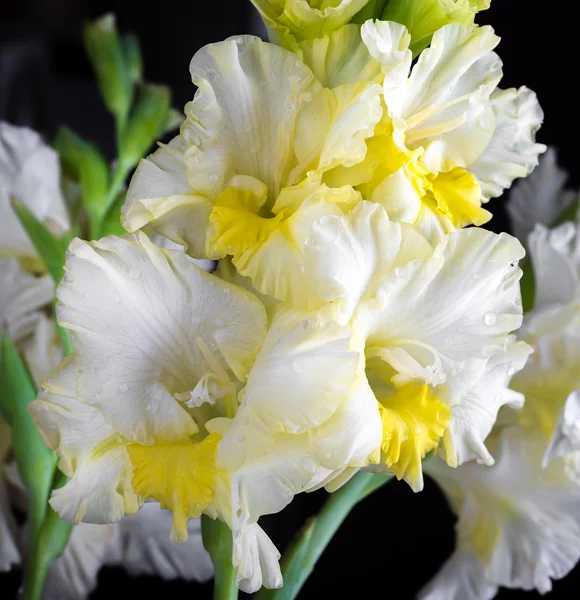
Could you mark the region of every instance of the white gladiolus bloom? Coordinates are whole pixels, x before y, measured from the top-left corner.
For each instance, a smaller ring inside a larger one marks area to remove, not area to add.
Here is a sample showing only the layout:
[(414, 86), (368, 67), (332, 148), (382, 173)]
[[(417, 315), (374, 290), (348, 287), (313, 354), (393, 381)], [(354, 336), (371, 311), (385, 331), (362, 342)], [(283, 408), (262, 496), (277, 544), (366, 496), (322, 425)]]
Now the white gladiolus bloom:
[[(44, 390), (30, 410), (47, 443), (58, 451), (61, 470), (71, 479), (53, 494), (51, 504), (65, 520), (108, 524), (137, 511), (143, 500), (154, 499), (173, 512), (172, 538), (187, 540), (186, 521), (203, 513), (223, 519), (232, 528), (234, 539), (234, 563), (238, 570), (238, 584), (244, 591), (281, 585), (277, 551), (256, 522), (260, 515), (279, 511), (299, 492), (331, 479), (350, 466), (365, 466), (381, 438), (364, 439), (365, 429), (345, 432), (339, 409), (350, 398), (359, 354), (349, 351), (350, 329), (332, 323), (318, 329), (314, 315), (281, 313), (266, 336), (266, 310), (250, 292), (199, 270), (182, 251), (164, 251), (141, 234), (124, 238), (109, 237), (89, 244), (77, 240), (71, 243), (66, 275), (58, 290), (60, 323), (70, 329), (74, 351), (43, 383)], [(325, 438), (324, 426), (343, 438), (347, 452), (339, 458), (321, 451), (309, 434)], [(380, 424), (376, 404), (374, 425)]]
[(328, 303), (319, 314), (344, 322), (351, 322), (354, 334), (353, 349), (359, 349), (366, 359), (361, 368), (366, 393), (363, 397), (377, 398), (383, 423), (383, 460), (399, 477), (404, 476), (415, 489), (422, 489), (420, 462), (425, 453), (436, 448), (442, 437), (444, 457), (453, 466), (475, 457), (489, 464), (494, 460), (483, 444), (502, 404), (521, 405), (521, 396), (506, 389), (509, 376), (523, 367), (530, 350), (524, 343), (515, 343), (509, 334), (520, 326), (522, 318), (517, 261), (523, 257), (523, 249), (516, 239), (504, 234), (498, 235), (479, 229), (453, 232), (435, 250), (414, 230), (407, 226), (390, 222), (382, 206), (363, 202), (345, 216), (325, 216), (314, 223), (304, 257), (305, 276), (318, 297)]
[[(513, 395), (525, 396), (523, 407), (515, 411), (507, 409), (500, 414), (500, 420), (490, 437), (490, 445), (497, 448), (496, 464), (491, 468), (469, 462), (454, 471), (435, 461), (428, 462), (427, 470), (441, 486), (459, 517), (456, 550), (441, 571), (425, 589), (421, 597), (425, 600), (487, 600), (493, 597), (500, 586), (538, 590), (543, 594), (551, 589), (551, 580), (565, 576), (580, 558), (580, 232), (578, 223), (567, 222), (551, 230), (538, 223), (528, 238), (536, 285), (534, 309), (526, 314), (519, 334), (534, 350), (523, 370), (507, 373)], [(548, 222), (557, 216), (543, 202), (552, 202), (561, 190), (564, 179), (559, 175), (559, 181), (548, 179), (534, 188), (539, 197), (529, 203), (531, 215)], [(548, 155), (542, 169), (546, 176), (554, 172), (553, 155)], [(526, 218), (515, 222), (523, 231), (530, 226)], [(517, 195), (517, 208), (525, 214), (522, 202)], [(522, 184), (519, 192), (531, 192)]]
[(517, 425), (493, 433), (488, 443), (497, 461), (492, 467), (470, 462), (452, 470), (439, 461), (429, 461), (425, 468), (443, 489), (459, 519), (457, 526), (457, 544), (453, 555), (439, 573), (420, 594), (421, 600), (488, 600), (494, 597), (500, 587), (536, 589), (545, 594), (551, 589), (551, 580), (565, 576), (580, 558), (580, 488), (569, 481), (565, 460), (556, 458), (546, 470), (541, 467), (546, 438), (523, 430)]
[(57, 153), (45, 144), (37, 133), (27, 128), (14, 126), (0, 121), (0, 256), (14, 256), (31, 261), (35, 266), (38, 262), (36, 251), (14, 212), (11, 205), (12, 197), (21, 202), (41, 221), (58, 233), (66, 231), (70, 225), (66, 206), (60, 186), (60, 167)]

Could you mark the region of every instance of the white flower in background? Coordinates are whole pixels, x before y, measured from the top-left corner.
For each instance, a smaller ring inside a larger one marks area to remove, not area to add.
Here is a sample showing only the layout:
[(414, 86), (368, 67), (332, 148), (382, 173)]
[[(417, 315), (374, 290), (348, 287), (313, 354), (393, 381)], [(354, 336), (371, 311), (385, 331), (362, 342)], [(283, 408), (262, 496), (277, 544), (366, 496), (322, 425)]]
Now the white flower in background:
[(142, 575), (159, 576), (166, 580), (180, 579), (188, 581), (206, 581), (212, 577), (213, 571), (211, 560), (203, 546), (199, 518), (188, 523), (188, 540), (183, 545), (170, 540), (171, 516), (167, 511), (161, 511), (157, 503), (146, 503), (137, 514), (124, 517), (119, 523), (108, 525), (99, 525), (80, 523), (74, 527), (64, 554), (53, 562), (50, 568), (43, 597), (47, 600), (84, 600), (96, 588), (98, 573), (103, 566), (115, 566), (123, 568), (131, 575)]
[[(108, 524), (137, 511), (142, 500), (153, 499), (173, 512), (172, 538), (187, 540), (186, 521), (203, 513), (223, 519), (234, 531), (234, 560), (242, 589), (255, 590), (263, 583), (269, 587), (281, 585), (277, 551), (255, 522), (261, 514), (281, 509), (314, 478), (311, 461), (293, 464), (291, 452), (305, 453), (308, 435), (294, 437), (266, 430), (247, 453), (250, 457), (237, 472), (230, 472), (221, 457), (221, 440), (239, 420), (237, 398), (266, 335), (266, 312), (251, 293), (200, 270), (180, 251), (163, 251), (141, 234), (135, 237), (105, 239), (89, 244), (77, 240), (71, 243), (66, 275), (58, 290), (60, 323), (70, 329), (74, 351), (44, 383), (44, 391), (30, 409), (48, 444), (59, 452), (61, 469), (71, 480), (53, 494), (51, 505), (67, 520)], [(273, 376), (283, 399), (288, 397), (287, 381), (298, 381), (305, 392), (291, 401), (314, 406), (325, 397), (337, 405), (342, 398), (335, 382), (328, 379), (327, 372), (340, 373), (344, 396), (348, 391), (356, 356), (348, 351), (348, 333), (332, 327), (308, 337), (300, 320), (276, 347), (284, 350), (281, 356), (266, 354), (266, 368), (249, 377), (245, 395), (253, 405), (270, 396), (266, 376)], [(249, 476), (277, 479), (285, 486), (264, 487), (268, 493), (248, 499), (237, 494)], [(298, 473), (292, 484), (279, 473), (277, 461)]]
[[(551, 230), (538, 223), (528, 239), (536, 286), (534, 309), (526, 314), (519, 335), (534, 350), (523, 370), (506, 374), (515, 402), (501, 412), (499, 420), (487, 443), (497, 461), (492, 468), (470, 462), (454, 470), (435, 460), (428, 462), (426, 469), (443, 489), (458, 517), (456, 551), (420, 596), (426, 600), (487, 600), (495, 595), (500, 586), (538, 590), (543, 594), (551, 589), (551, 580), (565, 576), (580, 558), (580, 258), (579, 223), (567, 222)], [(553, 154), (548, 154), (541, 168), (547, 179), (542, 182), (537, 179), (525, 187), (520, 184), (520, 191), (530, 195), (526, 200), (532, 217), (551, 221), (557, 216), (546, 203), (554, 203), (562, 188), (564, 179), (556, 170)], [(523, 200), (517, 200), (520, 212), (512, 211), (522, 232), (531, 226), (524, 214)], [(538, 199), (531, 196), (531, 187), (534, 183)], [(523, 406), (516, 399), (526, 397)], [(559, 174), (556, 181), (549, 175)]]
[(549, 148), (545, 155), (540, 159), (538, 168), (528, 177), (516, 183), (511, 191), (507, 207), (514, 233), (523, 243), (527, 245), (529, 235), (537, 224), (551, 227), (557, 219), (579, 196), (580, 192), (564, 188), (569, 175), (557, 165), (557, 154), (555, 148)]
[(52, 301), (54, 290), (52, 279), (47, 275), (39, 277), (26, 273), (16, 258), (1, 258), (0, 263), (0, 326), (8, 326), (8, 332), (15, 343), (20, 343), (33, 332), (40, 317), (40, 310)]
[(38, 267), (38, 260), (35, 249), (15, 214), (11, 205), (11, 199), (14, 198), (21, 202), (42, 222), (59, 234), (67, 230), (70, 225), (66, 206), (60, 186), (60, 167), (57, 153), (44, 143), (37, 133), (25, 127), (17, 127), (0, 121), (0, 256), (15, 256), (29, 261), (31, 267)]
[(565, 460), (559, 458), (551, 462), (548, 468), (541, 468), (546, 438), (523, 430), (517, 426), (510, 426), (492, 434), (487, 442), (497, 462), (491, 467), (471, 462), (452, 470), (440, 461), (428, 461), (425, 468), (443, 489), (454, 511), (458, 516), (456, 550), (442, 569), (420, 594), (421, 600), (488, 600), (494, 597), (500, 587), (532, 589), (545, 593), (551, 590), (551, 580), (563, 577), (572, 569), (580, 557), (580, 488), (568, 479)]

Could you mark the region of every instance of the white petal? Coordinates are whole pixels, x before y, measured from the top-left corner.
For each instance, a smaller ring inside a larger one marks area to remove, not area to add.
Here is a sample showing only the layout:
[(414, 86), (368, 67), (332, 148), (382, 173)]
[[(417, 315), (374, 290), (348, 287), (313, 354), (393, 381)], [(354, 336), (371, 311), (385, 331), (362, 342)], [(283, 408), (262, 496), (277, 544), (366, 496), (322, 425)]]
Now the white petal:
[(163, 145), (154, 153), (141, 161), (131, 181), (121, 215), (122, 224), (127, 231), (134, 232), (149, 224), (159, 234), (182, 246), (193, 256), (206, 257), (206, 232), (212, 207), (210, 200), (194, 192), (188, 182), (185, 163), (185, 154), (187, 146), (181, 137), (177, 136), (167, 146)]
[(491, 600), (497, 594), (498, 586), (486, 581), (484, 568), (474, 554), (467, 550), (453, 554), (436, 575), (418, 594), (419, 600)]
[(521, 408), (524, 402), (523, 394), (510, 390), (508, 386), (513, 374), (523, 368), (532, 348), (523, 342), (511, 341), (505, 353), (491, 357), (482, 376), (464, 396), (461, 403), (452, 407), (452, 418), (444, 437), (445, 458), (450, 466), (456, 466), (475, 458), (489, 466), (495, 461), (484, 444), (496, 420), (499, 409), (505, 405), (515, 408)]
[(23, 349), (26, 360), (37, 386), (41, 383), (51, 370), (58, 365), (62, 358), (62, 351), (60, 339), (55, 329), (55, 325), (54, 320), (48, 317), (44, 313), (40, 313), (37, 318), (33, 336), (29, 342), (25, 344)]
[(119, 542), (116, 533), (115, 526), (81, 523), (74, 527), (64, 552), (61, 556), (51, 563), (42, 596), (46, 600), (82, 600), (87, 598), (97, 585), (97, 577), (100, 569), (115, 550)]
[(233, 563), (237, 570), (236, 582), (239, 589), (247, 593), (254, 593), (262, 586), (272, 589), (282, 587), (282, 578), (278, 562), (280, 554), (274, 545), (262, 529), (256, 523), (245, 527), (233, 537)]
[(85, 404), (75, 397), (75, 386), (78, 375), (74, 355), (69, 355), (44, 383), (45, 391), (40, 392), (39, 399), (30, 404), (30, 413), (45, 442), (50, 448), (57, 449), (60, 457), (59, 468), (70, 478), (66, 485), (52, 493), (51, 506), (68, 522), (80, 522), (105, 523), (117, 520), (126, 512), (136, 511), (137, 501), (131, 487), (132, 467), (122, 440), (105, 420), (103, 414), (97, 409)]
[(552, 579), (559, 579), (568, 573), (580, 557), (580, 490), (567, 479), (562, 461), (552, 463), (548, 469), (540, 468), (544, 446), (543, 437), (522, 431), (517, 427), (509, 427), (499, 433), (493, 451), (498, 460), (492, 468), (472, 462), (452, 470), (438, 461), (429, 461), (425, 467), (442, 487), (459, 515), (458, 528), (457, 554), (472, 552), (479, 560), (458, 560), (454, 565), (462, 570), (452, 575), (461, 581), (472, 580), (483, 584), (480, 572), (483, 568), (486, 585), (479, 588), (481, 592), (493, 586), (502, 586), (511, 588), (536, 589), (542, 593), (550, 592)]
[(131, 575), (155, 575), (167, 580), (178, 579), (201, 581), (206, 581), (213, 576), (213, 566), (210, 558), (203, 546), (201, 535), (201, 526), (199, 518), (190, 520), (187, 527), (189, 536), (186, 543), (177, 543), (170, 539), (172, 516), (170, 512), (161, 510), (157, 503), (145, 503), (137, 513), (124, 517), (118, 525), (122, 547), (120, 565)]
[(548, 148), (547, 152), (540, 158), (538, 167), (527, 177), (515, 183), (511, 191), (507, 209), (510, 216), (513, 232), (523, 244), (527, 244), (528, 236), (533, 230), (536, 223), (549, 227), (578, 196), (574, 191), (563, 189), (569, 175), (558, 166), (555, 148)]
[(318, 296), (328, 303), (338, 301), (341, 309), (340, 322), (347, 323), (363, 296), (368, 299), (373, 298), (383, 277), (395, 268), (394, 263), (404, 264), (413, 258), (427, 255), (432, 249), (418, 234), (414, 239), (416, 255), (403, 257), (399, 255), (403, 242), (403, 234), (401, 226), (390, 222), (382, 206), (378, 204), (364, 202), (357, 205), (348, 216), (324, 216), (314, 223), (310, 243), (305, 248), (305, 273)]
[(432, 172), (447, 171), (454, 167), (465, 167), (472, 163), (489, 143), (495, 127), (495, 118), (489, 102), (489, 96), (501, 78), (501, 62), (496, 54), (492, 51), (499, 41), (490, 27), (474, 27), (452, 24), (443, 27), (434, 34), (430, 47), (422, 52), (405, 86), (396, 86), (385, 94), (385, 100), (396, 127), (405, 132), (405, 143), (411, 150), (422, 146), (425, 150), (421, 160)]
[(78, 357), (79, 371), (77, 391), (83, 400), (102, 410), (118, 432), (141, 443), (150, 443), (157, 439), (176, 440), (196, 432), (196, 423), (173, 396), (192, 391), (206, 372), (231, 368), (237, 377), (243, 380), (259, 348), (265, 332), (265, 312), (263, 306), (250, 294), (200, 270), (179, 251), (164, 251), (150, 242), (143, 234), (121, 238), (109, 237), (91, 244), (76, 240), (71, 243), (66, 275), (58, 290), (60, 323), (72, 330), (73, 346)]
[(19, 343), (33, 331), (39, 317), (38, 310), (51, 302), (54, 292), (54, 286), (50, 276), (36, 277), (25, 272), (15, 258), (2, 258), (0, 262), (0, 323), (8, 325), (8, 331), (14, 343)]
[[(250, 175), (268, 184), (270, 199), (275, 199), (282, 187), (287, 184), (291, 169), (303, 160), (311, 159), (319, 148), (330, 117), (330, 108), (324, 97), (319, 105), (322, 87), (310, 70), (292, 54), (283, 49), (250, 36), (241, 36), (202, 48), (193, 58), (190, 67), (193, 82), (199, 87), (194, 100), (186, 106), (187, 119), (182, 128), (182, 134), (192, 145), (186, 156), (189, 183), (193, 189), (213, 198), (223, 190), (226, 183), (235, 175)], [(300, 139), (301, 147), (295, 147), (294, 131), (299, 113), (312, 102), (317, 108), (317, 121), (308, 120), (310, 127), (308, 139)]]
[(489, 144), (469, 169), (479, 180), (482, 190), (483, 197), (487, 199), (501, 195), (504, 189), (509, 188), (515, 178), (527, 176), (538, 163), (538, 156), (547, 149), (544, 145), (535, 143), (535, 134), (543, 121), (543, 112), (537, 100), (536, 94), (524, 86), (517, 90), (514, 88), (503, 91), (497, 91), (492, 95), (491, 100), (496, 119), (496, 129)]
[(530, 254), (534, 270), (535, 286), (535, 293), (534, 306), (538, 309), (545, 308), (552, 304), (566, 304), (572, 302), (580, 288), (580, 226), (571, 222), (567, 222), (552, 230), (548, 229), (541, 225), (537, 225), (529, 238)]
[(446, 384), (434, 392), (439, 398), (450, 405), (454, 405), (470, 386), (474, 376), (482, 372), (488, 357), (504, 351), (508, 333), (521, 325), (522, 315), (518, 282), (522, 272), (515, 264), (524, 254), (523, 249), (516, 239), (505, 234), (497, 235), (477, 227), (453, 232), (435, 251), (432, 257), (424, 261), (414, 261), (384, 278), (377, 296), (380, 303), (380, 310), (367, 307), (358, 319), (361, 332), (367, 331), (367, 352), (372, 347), (399, 371), (396, 386), (418, 377), (431, 384)]
[(60, 168), (58, 154), (45, 144), (37, 133), (27, 128), (14, 126), (0, 121), (0, 255), (36, 256), (36, 251), (15, 214), (11, 205), (11, 199), (15, 198), (22, 203), (40, 220), (61, 233), (69, 228), (69, 220), (64, 199), (60, 187)]
[[(297, 317), (283, 314), (272, 324), (261, 351), (251, 372), (244, 393), (243, 405), (247, 405), (272, 432), (301, 433), (319, 425), (331, 416), (347, 393), (352, 383), (358, 358), (358, 353), (349, 352), (350, 330), (333, 323), (320, 327), (312, 316), (298, 313)], [(329, 373), (333, 374), (332, 379), (327, 378)], [(290, 380), (293, 386), (287, 386)]]
[(564, 456), (573, 452), (580, 451), (580, 389), (571, 393), (566, 400), (563, 410), (555, 428), (545, 453), (543, 461), (544, 467), (547, 467), (550, 460), (555, 457)]
[(368, 20), (361, 26), (361, 36), (371, 56), (380, 64), (384, 79), (384, 90), (386, 94), (403, 84), (409, 73), (412, 59), (412, 55), (409, 45), (411, 38), (405, 27), (399, 23), (375, 20), (377, 21)]

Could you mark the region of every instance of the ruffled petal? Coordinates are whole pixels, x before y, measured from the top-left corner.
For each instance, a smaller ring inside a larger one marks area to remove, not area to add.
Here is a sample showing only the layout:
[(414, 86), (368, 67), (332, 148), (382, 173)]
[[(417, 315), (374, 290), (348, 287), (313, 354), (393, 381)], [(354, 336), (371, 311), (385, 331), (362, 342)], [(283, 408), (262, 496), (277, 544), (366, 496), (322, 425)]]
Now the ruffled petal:
[(354, 24), (347, 24), (339, 29), (331, 32), (322, 37), (306, 40), (298, 44), (303, 61), (312, 71), (320, 83), (325, 87), (331, 89), (344, 84), (351, 84), (361, 81), (371, 82), (376, 80), (381, 74), (381, 69), (380, 65), (367, 49), (368, 43), (363, 42), (364, 34), (361, 38), (361, 26)]
[(514, 179), (527, 176), (538, 165), (538, 156), (546, 150), (546, 146), (535, 143), (535, 134), (543, 121), (543, 112), (534, 92), (525, 87), (517, 89), (513, 88), (504, 91), (498, 90), (491, 97), (491, 103), (495, 115), (496, 127), (490, 142), (477, 159), (469, 166), (469, 170), (476, 176), (481, 185), (484, 199), (500, 196), (506, 188), (510, 187)]
[[(224, 189), (224, 185), (235, 175), (248, 175), (263, 181), (268, 187), (271, 204), (283, 186), (288, 184), (291, 171), (297, 168), (300, 173), (318, 153), (331, 117), (331, 108), (323, 89), (310, 70), (292, 54), (283, 49), (250, 36), (241, 36), (202, 48), (193, 58), (190, 67), (193, 81), (199, 88), (193, 101), (186, 106), (187, 117), (181, 132), (190, 145), (185, 158), (188, 180), (191, 188), (213, 199)], [(299, 127), (304, 135), (295, 137), (294, 129)], [(306, 120), (308, 128), (301, 126), (300, 120)]]
[(436, 249), (432, 257), (423, 261), (413, 261), (384, 277), (377, 295), (379, 307), (362, 307), (356, 328), (367, 341), (366, 349), (388, 361), (399, 373), (393, 380), (397, 387), (418, 378), (432, 385), (444, 385), (436, 391), (438, 397), (450, 405), (457, 403), (470, 386), (474, 377), (482, 373), (489, 356), (504, 352), (509, 332), (521, 326), (522, 318), (519, 287), (520, 270), (516, 265), (525, 252), (516, 239), (505, 234), (497, 235), (481, 229), (473, 228), (454, 232)]
[(188, 581), (206, 581), (213, 576), (213, 566), (209, 555), (204, 549), (201, 537), (201, 525), (199, 520), (195, 519), (190, 520), (187, 527), (189, 535), (187, 542), (181, 544), (171, 541), (169, 535), (172, 517), (169, 512), (161, 510), (157, 503), (145, 503), (136, 514), (125, 517), (118, 525), (122, 549), (119, 559), (120, 564), (131, 576), (142, 575), (159, 576), (166, 580), (181, 579)]
[(474, 27), (452, 24), (441, 28), (434, 34), (430, 47), (422, 52), (406, 84), (385, 91), (385, 101), (397, 129), (405, 133), (405, 144), (412, 149), (421, 147), (425, 150), (420, 160), (433, 172), (446, 171), (456, 167), (466, 167), (473, 163), (490, 142), (495, 129), (495, 115), (488, 98), (501, 78), (501, 62), (496, 54), (492, 51), (499, 41), (490, 27)]
[(522, 370), (533, 349), (523, 342), (510, 341), (505, 353), (492, 356), (482, 376), (465, 395), (460, 404), (453, 406), (451, 410), (452, 416), (444, 437), (442, 454), (449, 465), (454, 467), (470, 460), (476, 459), (487, 465), (492, 465), (495, 461), (484, 444), (496, 421), (499, 410), (503, 405), (516, 409), (522, 408), (524, 401), (524, 395), (508, 388), (509, 383), (514, 373)]
[(555, 148), (548, 148), (547, 152), (539, 160), (539, 166), (527, 177), (515, 183), (512, 188), (507, 206), (514, 234), (526, 246), (528, 237), (537, 223), (548, 227), (552, 225), (565, 210), (577, 198), (578, 194), (572, 190), (565, 190), (565, 186), (568, 176), (566, 172), (558, 166)]
[[(564, 577), (580, 559), (580, 491), (565, 475), (563, 461), (554, 462), (548, 469), (540, 468), (544, 446), (543, 438), (526, 433), (517, 427), (509, 427), (500, 431), (494, 441), (493, 452), (498, 461), (491, 467), (470, 462), (454, 470), (435, 460), (427, 462), (426, 469), (443, 489), (458, 516), (456, 557), (446, 569), (447, 575), (464, 584), (471, 584), (466, 591), (473, 595), (447, 597), (489, 598), (489, 592), (497, 586), (530, 590), (535, 588), (541, 593), (550, 592), (553, 580)], [(450, 585), (448, 579), (440, 577), (437, 582), (443, 589)], [(430, 598), (439, 598), (436, 587), (432, 585)], [(458, 558), (470, 553), (475, 559)]]
[(530, 235), (528, 240), (534, 272), (535, 284), (535, 292), (534, 305), (536, 309), (542, 309), (554, 304), (563, 305), (572, 302), (580, 289), (580, 240), (579, 225), (567, 222), (552, 230), (538, 224)]
[(131, 482), (133, 472), (123, 440), (106, 421), (102, 413), (96, 408), (86, 405), (75, 396), (75, 391), (78, 369), (74, 355), (70, 355), (48, 378), (38, 399), (30, 404), (30, 413), (46, 444), (57, 451), (60, 458), (59, 467), (70, 479), (65, 486), (53, 492), (50, 505), (68, 522), (110, 523), (118, 520), (126, 513), (134, 512), (138, 506)]
[(182, 251), (165, 251), (154, 245), (142, 234), (122, 238), (109, 237), (91, 244), (76, 239), (71, 243), (66, 275), (58, 290), (60, 324), (72, 330), (73, 346), (78, 357), (79, 373), (76, 392), (87, 402), (103, 411), (108, 421), (125, 437), (142, 443), (183, 439), (198, 431), (195, 422), (174, 397), (193, 390), (208, 370), (219, 375), (229, 369), (243, 381), (264, 338), (266, 318), (263, 306), (250, 294), (204, 272), (190, 262)]
[(547, 467), (552, 458), (564, 456), (580, 451), (580, 390), (576, 390), (570, 394), (566, 400), (560, 417), (557, 423), (543, 458), (543, 466)]
[(47, 600), (82, 600), (88, 598), (89, 594), (96, 588), (99, 571), (111, 556), (119, 552), (119, 540), (115, 526), (81, 523), (74, 527), (63, 554), (51, 563), (42, 596)]

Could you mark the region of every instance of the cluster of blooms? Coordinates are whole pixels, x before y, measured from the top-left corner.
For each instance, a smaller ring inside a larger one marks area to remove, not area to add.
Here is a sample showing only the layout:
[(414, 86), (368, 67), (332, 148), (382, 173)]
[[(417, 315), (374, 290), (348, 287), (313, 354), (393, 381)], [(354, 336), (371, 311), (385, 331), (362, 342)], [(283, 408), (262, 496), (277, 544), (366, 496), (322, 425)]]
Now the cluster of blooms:
[(579, 194), (563, 190), (566, 176), (556, 165), (554, 152), (550, 150), (542, 159), (540, 167), (527, 179), (514, 186), (508, 206), (514, 229), (527, 243), (535, 275), (535, 302), (533, 310), (527, 313), (518, 336), (534, 350), (524, 368), (514, 376), (507, 392), (511, 397), (486, 442), (497, 462), (491, 467), (469, 462), (454, 470), (437, 461), (430, 461), (425, 469), (442, 487), (459, 517), (456, 551), (442, 570), (422, 593), (424, 600), (481, 600), (493, 597), (500, 586), (538, 590), (543, 593), (551, 590), (551, 578), (558, 579), (567, 574), (580, 557), (580, 212), (573, 221), (548, 229)]
[[(435, 453), (427, 468), (447, 492), (460, 515), (458, 550), (426, 592), (427, 598), (489, 598), (500, 585), (549, 589), (551, 579), (565, 574), (580, 556), (578, 493), (568, 477), (575, 477), (578, 368), (576, 339), (579, 267), (576, 225), (535, 229), (529, 241), (539, 291), (520, 340), (513, 335), (522, 323), (518, 262), (525, 253), (518, 239), (479, 228), (492, 217), (483, 205), (532, 171), (545, 148), (533, 140), (543, 116), (535, 96), (528, 88), (500, 90), (501, 62), (494, 50), (499, 40), (491, 28), (472, 24), (484, 1), (434, 1), (437, 27), (424, 29), (428, 20), (405, 16), (399, 2), (389, 2), (381, 20), (356, 21), (365, 0), (333, 1), (320, 8), (300, 0), (256, 0), (275, 44), (244, 35), (204, 47), (194, 57), (189, 68), (197, 90), (177, 137), (141, 162), (131, 182), (121, 218), (128, 235), (70, 243), (65, 275), (57, 291), (59, 324), (71, 331), (73, 353), (48, 375), (30, 411), (47, 444), (56, 450), (69, 483), (54, 492), (50, 504), (66, 521), (113, 524), (151, 500), (172, 511), (172, 539), (188, 540), (188, 521), (203, 514), (223, 520), (231, 529), (238, 586), (248, 592), (282, 585), (277, 550), (257, 523), (260, 516), (281, 511), (298, 493), (323, 487), (333, 492), (362, 469), (393, 474), (419, 492), (423, 486), (423, 457)], [(513, 215), (523, 232), (535, 203), (523, 184), (514, 192)], [(212, 274), (201, 269), (194, 259), (219, 261)], [(553, 216), (542, 208), (537, 220), (548, 224)], [(22, 328), (33, 324), (28, 309)]]
[[(61, 361), (62, 352), (59, 339), (54, 330), (49, 308), (54, 294), (54, 285), (48, 274), (43, 274), (42, 261), (12, 210), (10, 198), (22, 199), (36, 217), (57, 233), (69, 230), (68, 202), (63, 196), (58, 155), (31, 130), (0, 123), (0, 322), (6, 325), (11, 337), (25, 356), (37, 384)], [(151, 503), (138, 513), (111, 525), (101, 526), (83, 523), (74, 528), (66, 550), (51, 566), (43, 597), (47, 600), (78, 600), (86, 597), (96, 585), (98, 571), (104, 564), (121, 565), (132, 574), (158, 574), (167, 579), (177, 578), (203, 580), (210, 578), (213, 571), (209, 557), (203, 548), (199, 520), (189, 521), (189, 542), (183, 546), (171, 543), (169, 537), (171, 515), (160, 510), (158, 505)], [(11, 429), (0, 417), (0, 571), (6, 571), (22, 562), (24, 534), (14, 515), (12, 503), (25, 512), (27, 490), (20, 478), (13, 458)]]

